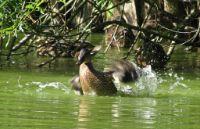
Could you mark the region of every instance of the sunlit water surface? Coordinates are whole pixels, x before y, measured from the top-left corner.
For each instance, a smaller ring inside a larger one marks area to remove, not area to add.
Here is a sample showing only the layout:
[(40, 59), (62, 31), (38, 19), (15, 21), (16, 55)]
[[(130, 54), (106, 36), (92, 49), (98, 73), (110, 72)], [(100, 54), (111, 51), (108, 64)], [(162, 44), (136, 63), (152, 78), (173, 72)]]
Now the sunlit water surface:
[[(63, 65), (61, 71), (59, 65), (51, 70), (34, 69), (30, 70), (18, 68), (4, 68), (0, 69), (0, 128), (3, 129), (81, 129), (115, 129), (119, 128), (124, 129), (140, 129), (144, 128), (159, 129), (196, 129), (200, 128), (200, 73), (199, 66), (200, 58), (196, 55), (187, 56), (183, 58), (182, 54), (177, 53), (176, 55), (169, 64), (169, 69), (155, 73), (151, 79), (144, 77), (136, 83), (122, 84), (116, 84), (121, 91), (117, 96), (81, 96), (72, 91), (69, 82), (73, 75), (78, 74), (78, 67), (73, 65), (75, 61), (63, 59), (65, 61), (70, 63)], [(109, 64), (109, 59), (101, 54), (99, 54), (95, 60), (95, 65), (101, 69)], [(104, 60), (106, 64), (99, 63)]]

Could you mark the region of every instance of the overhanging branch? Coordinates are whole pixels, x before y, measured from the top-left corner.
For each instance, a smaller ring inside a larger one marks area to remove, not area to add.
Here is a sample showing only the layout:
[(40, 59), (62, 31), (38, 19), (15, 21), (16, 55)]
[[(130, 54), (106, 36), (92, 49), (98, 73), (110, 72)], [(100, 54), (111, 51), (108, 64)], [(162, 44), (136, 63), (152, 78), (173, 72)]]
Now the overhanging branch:
[[(134, 26), (130, 24), (128, 24), (122, 21), (113, 20), (111, 21), (107, 21), (99, 25), (102, 27), (104, 27), (115, 24), (116, 25), (123, 26), (123, 27), (135, 30), (144, 32), (154, 34), (154, 35), (162, 37), (162, 38), (174, 41), (178, 44), (182, 43), (185, 41), (181, 39), (180, 39), (164, 34), (160, 33), (160, 32), (153, 29), (148, 29), (142, 28), (135, 26)], [(92, 28), (92, 30), (97, 28), (94, 28), (96, 27)]]

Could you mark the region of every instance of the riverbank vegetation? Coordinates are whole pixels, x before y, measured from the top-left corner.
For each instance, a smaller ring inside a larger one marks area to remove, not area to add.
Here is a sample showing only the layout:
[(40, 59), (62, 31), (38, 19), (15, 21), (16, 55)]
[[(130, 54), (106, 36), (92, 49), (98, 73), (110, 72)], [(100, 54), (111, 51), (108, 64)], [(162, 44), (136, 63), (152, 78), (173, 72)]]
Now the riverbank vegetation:
[(163, 68), (170, 59), (177, 45), (184, 45), (187, 51), (196, 51), (199, 46), (200, 48), (199, 31), (199, 21), (200, 9), (199, 2), (194, 0), (192, 1), (156, 0), (0, 0), (0, 64), (3, 66), (17, 56), (26, 56), (33, 53), (37, 53), (37, 56), (47, 56), (51, 58), (37, 65), (40, 67), (50, 63), (59, 57), (73, 57), (74, 53), (82, 47), (92, 47), (93, 43), (88, 40), (88, 36), (94, 33), (104, 33), (106, 46), (105, 52), (109, 50), (110, 47), (123, 47), (128, 48), (125, 59), (133, 55), (136, 63), (142, 67), (147, 64), (151, 64), (153, 68)]

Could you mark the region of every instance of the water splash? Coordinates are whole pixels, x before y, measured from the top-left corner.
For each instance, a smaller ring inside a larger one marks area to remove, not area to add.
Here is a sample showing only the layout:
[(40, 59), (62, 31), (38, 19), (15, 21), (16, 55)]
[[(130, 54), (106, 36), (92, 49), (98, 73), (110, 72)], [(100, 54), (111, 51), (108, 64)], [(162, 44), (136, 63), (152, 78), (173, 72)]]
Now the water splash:
[(17, 81), (18, 81), (18, 87), (21, 88), (23, 87), (20, 82), (21, 78), (21, 77), (20, 75)]
[(136, 81), (134, 87), (133, 85), (132, 87), (133, 83), (128, 85), (123, 86), (125, 85), (119, 83), (115, 83), (118, 88), (120, 92), (120, 94), (123, 93), (121, 94), (130, 95), (136, 96), (147, 95), (151, 95), (155, 92), (158, 87), (159, 83), (160, 85), (160, 80), (158, 78), (156, 74), (157, 73), (153, 71), (150, 65), (148, 65), (148, 66), (142, 69), (137, 69), (140, 71), (137, 71), (138, 75), (140, 76), (138, 80)]
[(62, 90), (66, 93), (69, 93), (70, 91), (70, 90), (67, 86), (60, 82), (52, 82), (48, 83), (47, 81), (47, 83), (39, 82), (33, 82), (29, 83), (26, 83), (26, 85), (33, 85), (38, 87), (38, 90), (37, 88), (36, 92), (40, 92), (46, 88), (48, 88), (48, 87)]
[(146, 67), (142, 69), (141, 68), (142, 72), (141, 76), (135, 84), (135, 93), (138, 95), (145, 94), (150, 95), (154, 93), (158, 87), (159, 83), (159, 81), (157, 77), (156, 72), (152, 70), (151, 65), (150, 65), (146, 66)]
[(181, 76), (176, 73), (174, 73), (172, 69), (167, 73), (165, 73), (165, 75), (173, 79), (173, 81), (169, 86), (169, 92), (173, 92), (176, 88), (180, 87), (184, 88), (188, 88), (188, 86), (182, 82), (184, 79), (185, 78)]

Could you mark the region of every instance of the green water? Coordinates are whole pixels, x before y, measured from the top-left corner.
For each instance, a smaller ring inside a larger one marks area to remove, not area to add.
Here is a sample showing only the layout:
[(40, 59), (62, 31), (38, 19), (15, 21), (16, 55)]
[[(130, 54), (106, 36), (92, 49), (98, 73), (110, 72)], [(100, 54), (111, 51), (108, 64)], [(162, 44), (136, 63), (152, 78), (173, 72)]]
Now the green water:
[[(78, 67), (74, 65), (74, 60), (63, 60), (54, 67), (49, 70), (47, 69), (34, 69), (18, 68), (4, 68), (0, 69), (0, 128), (3, 129), (80, 129), (120, 129), (141, 129), (145, 128), (156, 129), (198, 129), (200, 122), (200, 59), (198, 54), (189, 54), (176, 53), (172, 59), (168, 66), (168, 70), (157, 73), (158, 82), (159, 82), (157, 90), (150, 95), (140, 93), (129, 96), (120, 95), (112, 97), (104, 96), (82, 96), (78, 95), (71, 90), (69, 82), (72, 76), (78, 73)], [(95, 60), (95, 65), (101, 69), (109, 64), (109, 58), (105, 58), (105, 56), (111, 57), (108, 55), (99, 54)], [(104, 60), (104, 63), (99, 63), (98, 60)], [(135, 83), (129, 84), (129, 85), (134, 87)], [(67, 63), (61, 63), (66, 61)]]

